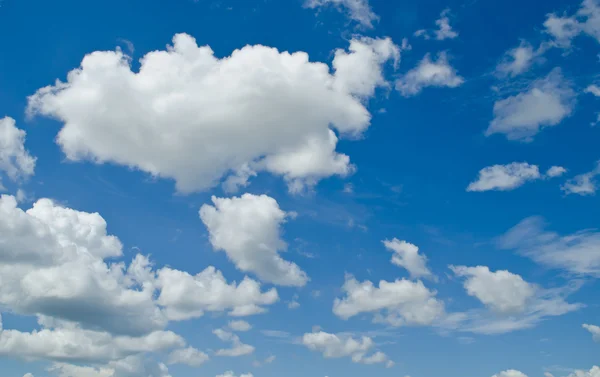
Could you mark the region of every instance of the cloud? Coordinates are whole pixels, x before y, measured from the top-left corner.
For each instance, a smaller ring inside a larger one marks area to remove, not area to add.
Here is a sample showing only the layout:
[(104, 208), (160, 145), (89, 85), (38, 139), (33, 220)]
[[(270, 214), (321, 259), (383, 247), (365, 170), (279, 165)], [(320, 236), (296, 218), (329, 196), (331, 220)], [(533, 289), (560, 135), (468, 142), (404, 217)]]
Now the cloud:
[(87, 160), (97, 163), (112, 163), (144, 171), (154, 176), (175, 180), (177, 190), (184, 193), (207, 190), (231, 174), (238, 178), (227, 181), (226, 188), (231, 189), (245, 185), (254, 172), (267, 171), (284, 177), (293, 191), (315, 184), (319, 179), (333, 175), (346, 175), (354, 171), (348, 156), (335, 152), (338, 137), (329, 127), (334, 128), (339, 136), (357, 136), (369, 127), (371, 117), (364, 102), (378, 86), (388, 85), (383, 78), (382, 64), (397, 57), (398, 49), (389, 38), (383, 39), (360, 38), (351, 40), (349, 51), (337, 50), (332, 63), (333, 74), (327, 64), (310, 62), (305, 52), (288, 53), (260, 45), (246, 46), (221, 59), (217, 58), (209, 46), (198, 47), (195, 39), (186, 34), (176, 34), (167, 50), (148, 52), (140, 61), (139, 72), (132, 71), (130, 59), (120, 51), (97, 51), (85, 56), (80, 67), (70, 72), (66, 81), (40, 89), (29, 98), (28, 114), (53, 117), (64, 124), (56, 139), (69, 161)]
[(435, 21), (437, 28), (436, 30), (431, 30), (423, 29), (417, 30), (414, 34), (415, 37), (421, 37), (427, 40), (431, 39), (432, 37), (439, 41), (447, 39), (453, 39), (458, 37), (459, 33), (452, 29), (449, 17), (450, 11), (449, 7), (441, 12), (439, 19)]
[(529, 89), (516, 95), (497, 101), (494, 105), (494, 117), (484, 135), (488, 136), (499, 133), (504, 135), (510, 140), (531, 141), (536, 134), (543, 128), (557, 125), (572, 113), (575, 102), (575, 93), (571, 88), (570, 83), (564, 79), (560, 70), (556, 68), (546, 77), (533, 82)]
[(413, 325), (429, 325), (444, 314), (444, 304), (435, 298), (436, 292), (426, 288), (420, 280), (415, 282), (403, 279), (390, 282), (381, 280), (378, 287), (369, 281), (359, 282), (352, 275), (347, 275), (342, 290), (346, 297), (335, 299), (333, 309), (334, 314), (343, 319), (347, 319), (362, 313), (374, 313), (374, 321), (388, 324), (392, 326)]
[(510, 369), (510, 370), (503, 371), (491, 377), (526, 377), (528, 376), (517, 370)]
[(111, 362), (107, 365), (98, 367), (84, 366), (62, 363), (55, 363), (48, 369), (60, 377), (171, 377), (168, 370), (167, 366), (142, 356), (131, 356), (121, 360)]
[[(237, 377), (236, 374), (232, 371), (228, 371), (223, 374), (219, 375), (215, 376), (217, 377)], [(246, 374), (242, 374), (238, 377), (254, 377), (252, 373), (248, 373)]]
[(238, 336), (230, 332), (226, 331), (222, 329), (217, 329), (212, 331), (219, 339), (225, 342), (232, 342), (232, 348), (228, 349), (221, 349), (217, 350), (215, 354), (218, 356), (237, 357), (247, 355), (253, 353), (255, 349), (253, 346), (242, 343)]
[(208, 229), (211, 243), (214, 249), (224, 251), (239, 270), (246, 272), (252, 272), (262, 280), (284, 286), (304, 286), (309, 280), (308, 276), (294, 263), (284, 260), (279, 253), (287, 248), (287, 244), (280, 238), (280, 227), (291, 215), (280, 209), (275, 199), (265, 195), (244, 194), (240, 197), (226, 198), (220, 198), (212, 197), (213, 206), (206, 204), (202, 206), (199, 213), (201, 219)]
[[(26, 136), (26, 132), (16, 127), (16, 123), (14, 119), (9, 117), (0, 118), (0, 172), (4, 172), (12, 181), (17, 181), (21, 179), (25, 179), (33, 175), (36, 163), (36, 158), (31, 156), (24, 146)], [(3, 190), (0, 179), (0, 191)]]
[(458, 330), (491, 335), (504, 333), (533, 327), (547, 317), (558, 316), (580, 309), (583, 304), (571, 304), (565, 301), (566, 297), (581, 286), (577, 283), (570, 286), (550, 289), (545, 289), (524, 281), (522, 277), (505, 270), (491, 271), (485, 266), (470, 267), (460, 266), (449, 266), (458, 277), (465, 277), (464, 286), (469, 295), (475, 297), (485, 306), (486, 310), (477, 309), (455, 314), (454, 323), (448, 319), (444, 325), (454, 326)]
[(530, 258), (538, 263), (554, 269), (561, 269), (576, 275), (587, 275), (600, 277), (600, 232), (593, 229), (588, 229), (565, 235), (545, 230), (546, 224), (541, 217), (530, 217), (523, 220), (498, 239), (499, 248), (516, 250), (520, 254)]
[(593, 195), (597, 192), (598, 184), (596, 178), (600, 173), (600, 161), (598, 161), (595, 168), (590, 172), (578, 175), (573, 178), (569, 180), (561, 186), (561, 190), (565, 192), (566, 195), (573, 194), (584, 196)]
[(502, 77), (508, 76), (513, 77), (517, 76), (528, 71), (534, 61), (543, 51), (542, 46), (539, 50), (534, 50), (532, 45), (525, 41), (521, 41), (520, 45), (506, 52), (501, 62), (496, 66), (496, 73)]
[(576, 370), (570, 374), (569, 375), (568, 377), (600, 377), (600, 367), (596, 366), (593, 366), (589, 371), (581, 370)]
[(492, 273), (487, 266), (470, 267), (460, 266), (452, 266), (451, 268), (455, 275), (461, 277), (465, 277), (464, 286), (470, 296), (474, 296), (493, 311), (503, 314), (512, 314), (524, 311), (536, 292), (536, 287), (524, 281), (521, 276), (517, 275), (505, 270), (500, 270)]
[(567, 169), (563, 167), (559, 166), (553, 166), (549, 168), (546, 173), (546, 176), (552, 178), (561, 176), (567, 172)]
[(594, 84), (587, 86), (586, 88), (583, 92), (588, 93), (592, 94), (597, 97), (600, 97), (600, 87)]
[(167, 317), (172, 320), (183, 320), (200, 317), (206, 312), (217, 312), (228, 311), (230, 316), (247, 316), (266, 312), (264, 306), (273, 304), (278, 301), (277, 291), (273, 288), (265, 292), (261, 292), (261, 285), (256, 281), (246, 277), (238, 284), (236, 282), (228, 283), (220, 272), (211, 266), (196, 275), (191, 275), (185, 272), (165, 267), (158, 271), (157, 285), (161, 290), (157, 300), (159, 304), (165, 307)]
[(387, 250), (394, 252), (391, 262), (398, 266), (405, 268), (410, 274), (411, 278), (434, 277), (430, 270), (427, 267), (427, 258), (424, 254), (419, 254), (419, 248), (415, 245), (395, 238), (391, 240), (384, 240), (383, 243)]
[(193, 367), (198, 367), (210, 359), (207, 354), (192, 347), (187, 347), (189, 348), (184, 348), (175, 350), (171, 352), (168, 358), (168, 364), (184, 364)]
[(379, 20), (379, 17), (372, 11), (368, 0), (305, 0), (304, 5), (306, 7), (312, 9), (328, 6), (334, 6), (343, 10), (347, 13), (349, 18), (359, 23), (363, 26), (369, 28), (373, 28), (373, 22)]
[(545, 31), (553, 37), (555, 45), (562, 48), (570, 48), (573, 39), (583, 33), (588, 35), (600, 42), (600, 6), (597, 0), (583, 0), (580, 9), (573, 15), (567, 17), (566, 15), (560, 16), (554, 13), (548, 15), (544, 23)]
[(375, 344), (371, 338), (364, 336), (358, 340), (347, 334), (338, 335), (320, 331), (304, 334), (302, 338), (302, 344), (313, 351), (321, 352), (325, 358), (334, 358), (351, 357), (352, 361), (356, 363), (370, 364), (385, 363), (389, 361), (387, 356), (381, 352), (376, 352), (369, 356), (365, 355), (373, 349)]
[(494, 190), (501, 191), (506, 191), (515, 189), (521, 186), (528, 181), (536, 180), (542, 178), (537, 165), (531, 165), (525, 162), (520, 163), (514, 162), (506, 165), (495, 165), (486, 167), (480, 170), (477, 180), (470, 183), (467, 188), (467, 191), (481, 192)]
[(582, 327), (591, 333), (593, 337), (593, 340), (597, 342), (600, 342), (600, 327), (595, 325), (585, 324), (583, 324)]
[(241, 320), (236, 320), (234, 321), (229, 321), (228, 326), (231, 330), (239, 332), (244, 332), (248, 331), (252, 329), (252, 327), (248, 322)]
[(0, 355), (29, 360), (45, 360), (69, 362), (104, 362), (121, 359), (129, 356), (145, 352), (155, 352), (185, 345), (184, 339), (170, 331), (157, 331), (140, 337), (124, 336), (114, 336), (109, 333), (82, 329), (76, 326), (57, 328), (45, 328), (31, 332), (24, 332), (2, 328), (1, 317), (0, 319)]
[(442, 52), (435, 61), (431, 60), (430, 54), (426, 54), (416, 67), (407, 72), (407, 73), (396, 80), (396, 88), (403, 96), (408, 97), (419, 94), (425, 87), (443, 87), (454, 88), (463, 84), (464, 80), (449, 63), (446, 53)]

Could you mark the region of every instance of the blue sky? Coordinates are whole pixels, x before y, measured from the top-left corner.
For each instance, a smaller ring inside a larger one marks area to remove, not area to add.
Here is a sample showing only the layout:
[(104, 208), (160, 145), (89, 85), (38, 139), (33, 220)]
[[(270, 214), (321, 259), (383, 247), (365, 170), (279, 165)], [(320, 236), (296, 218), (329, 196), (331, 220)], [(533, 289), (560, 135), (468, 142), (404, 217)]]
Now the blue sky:
[(0, 362), (2, 376), (117, 377), (431, 376), (498, 377), (599, 377), (600, 326), (597, 292), (600, 273), (600, 234), (598, 228), (599, 125), (600, 4), (597, 0), (536, 2), (332, 0), (198, 0), (103, 2), (3, 0), (0, 6), (0, 41), (5, 52), (0, 62)]

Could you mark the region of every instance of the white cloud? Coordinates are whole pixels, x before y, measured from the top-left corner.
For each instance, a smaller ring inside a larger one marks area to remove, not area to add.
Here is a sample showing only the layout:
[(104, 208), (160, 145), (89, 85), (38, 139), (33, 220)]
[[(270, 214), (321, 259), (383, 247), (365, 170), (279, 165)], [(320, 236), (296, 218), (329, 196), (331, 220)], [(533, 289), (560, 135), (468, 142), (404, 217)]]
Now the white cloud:
[(34, 375), (30, 373), (26, 373), (23, 377), (34, 377)]
[(546, 225), (543, 219), (539, 217), (528, 217), (511, 229), (498, 240), (498, 245), (505, 249), (514, 249), (520, 254), (528, 257), (536, 262), (551, 268), (562, 269), (576, 275), (588, 275), (600, 277), (600, 232), (593, 229), (588, 229), (565, 235), (561, 235), (544, 229)]
[(580, 9), (573, 15), (567, 17), (566, 15), (560, 16), (554, 13), (548, 15), (544, 23), (545, 31), (553, 37), (556, 45), (563, 48), (570, 48), (574, 38), (583, 33), (588, 35), (600, 42), (600, 6), (597, 0), (583, 0)]
[(571, 373), (568, 377), (600, 377), (600, 367), (596, 366), (593, 366), (589, 371), (581, 370), (576, 370)]
[(531, 165), (525, 162), (520, 163), (515, 162), (505, 165), (495, 165), (486, 167), (480, 170), (477, 180), (468, 184), (467, 191), (471, 191), (480, 192), (493, 190), (504, 191), (512, 190), (521, 186), (528, 181), (536, 180), (542, 178), (537, 165)]
[(122, 336), (114, 336), (108, 333), (81, 329), (75, 326), (51, 329), (46, 328), (28, 333), (16, 330), (4, 329), (0, 317), (0, 355), (29, 360), (36, 360), (102, 362), (121, 359), (128, 356), (146, 352), (154, 352), (182, 346), (186, 343), (181, 337), (169, 331), (157, 331), (140, 337)]
[[(217, 377), (236, 377), (236, 374), (232, 371), (228, 371), (223, 374), (219, 375), (215, 376)], [(245, 374), (242, 374), (238, 377), (254, 377), (253, 374), (249, 373)]]
[[(24, 146), (26, 136), (26, 132), (17, 128), (15, 120), (9, 117), (0, 118), (0, 172), (4, 172), (11, 180), (16, 181), (27, 178), (33, 175), (36, 163), (36, 158), (31, 156)], [(0, 190), (3, 190), (0, 179)]]
[(244, 332), (248, 331), (252, 329), (252, 327), (248, 322), (241, 320), (236, 320), (234, 321), (229, 321), (228, 326), (231, 330), (240, 332)]
[(565, 194), (574, 194), (584, 196), (590, 195), (594, 195), (598, 188), (598, 184), (596, 178), (600, 173), (600, 161), (598, 161), (595, 168), (590, 172), (578, 175), (571, 179), (570, 179), (561, 186), (561, 190), (565, 192)]
[(240, 197), (226, 198), (220, 198), (212, 197), (213, 206), (206, 204), (202, 206), (199, 213), (210, 234), (210, 241), (214, 249), (224, 251), (239, 270), (246, 272), (252, 272), (262, 280), (283, 286), (304, 286), (309, 280), (308, 276), (294, 263), (284, 260), (279, 253), (287, 248), (287, 244), (280, 238), (280, 227), (290, 215), (280, 209), (275, 199), (265, 195), (244, 194)]
[(505, 135), (510, 140), (531, 141), (536, 134), (544, 127), (556, 126), (564, 119), (570, 115), (573, 110), (575, 101), (575, 93), (571, 88), (570, 83), (564, 79), (558, 67), (544, 78), (534, 81), (528, 90), (502, 100), (497, 101), (494, 105), (494, 118), (485, 132), (486, 136), (499, 133)]
[(510, 369), (510, 370), (503, 371), (491, 377), (526, 377), (528, 376), (517, 370)]
[(394, 253), (391, 260), (393, 264), (405, 268), (409, 273), (412, 278), (428, 277), (433, 278), (433, 275), (427, 267), (427, 257), (423, 254), (419, 254), (419, 248), (415, 245), (395, 238), (391, 240), (384, 240), (383, 243), (386, 248)]
[(168, 360), (168, 364), (184, 364), (193, 367), (198, 367), (210, 359), (207, 354), (192, 347), (187, 347), (189, 348), (184, 348), (175, 350), (170, 353)]
[(80, 67), (70, 72), (66, 81), (40, 89), (29, 100), (28, 113), (55, 117), (64, 124), (56, 140), (70, 161), (89, 160), (96, 163), (109, 162), (141, 170), (154, 176), (174, 179), (179, 192), (189, 192), (209, 189), (231, 174), (237, 177), (225, 182), (228, 190), (243, 187), (254, 172), (265, 170), (285, 177), (292, 189), (313, 184), (323, 177), (349, 174), (353, 169), (348, 156), (335, 152), (337, 139), (330, 126), (342, 136), (360, 134), (369, 127), (371, 117), (363, 102), (377, 86), (388, 85), (382, 77), (382, 63), (397, 58), (398, 49), (389, 38), (377, 39), (364, 38), (351, 40), (349, 52), (337, 50), (332, 64), (334, 72), (325, 64), (311, 62), (305, 52), (290, 53), (259, 45), (244, 47), (221, 59), (215, 57), (209, 46), (198, 47), (192, 36), (177, 33), (167, 50), (150, 52), (142, 58), (139, 72), (132, 72), (129, 58), (119, 51), (96, 51), (84, 57)]
[(547, 177), (552, 178), (561, 176), (567, 172), (567, 169), (561, 166), (552, 166), (547, 170), (546, 175)]
[(454, 88), (459, 86), (464, 83), (464, 80), (449, 63), (446, 53), (442, 52), (435, 61), (431, 60), (430, 54), (426, 54), (424, 58), (419, 62), (418, 66), (412, 69), (402, 76), (396, 82), (396, 88), (403, 96), (408, 97), (416, 95), (422, 91), (425, 87), (445, 87)]
[(585, 324), (583, 324), (582, 327), (591, 333), (593, 337), (593, 340), (597, 342), (600, 342), (600, 327), (595, 325)]
[(587, 86), (586, 88), (583, 92), (588, 93), (592, 94), (597, 97), (600, 97), (600, 87), (594, 84)]
[(464, 286), (470, 296), (474, 296), (493, 311), (504, 314), (511, 314), (523, 312), (537, 291), (535, 286), (523, 280), (521, 276), (517, 275), (505, 270), (501, 270), (494, 272), (490, 271), (488, 267), (484, 266), (471, 267), (459, 266), (451, 266), (452, 271), (458, 276), (466, 278)]
[(531, 44), (525, 41), (521, 41), (520, 45), (506, 52), (505, 56), (495, 69), (499, 76), (509, 76), (514, 77), (528, 71), (536, 57), (540, 56), (541, 50), (535, 51), (534, 50)]
[(186, 272), (175, 270), (165, 267), (158, 271), (157, 284), (161, 291), (157, 301), (161, 305), (165, 307), (167, 317), (172, 320), (182, 320), (200, 317), (206, 312), (216, 312), (229, 311), (230, 316), (244, 316), (262, 313), (267, 310), (263, 307), (278, 302), (278, 293), (274, 288), (262, 293), (260, 283), (247, 277), (245, 277), (238, 285), (235, 281), (230, 284), (226, 281), (221, 272), (211, 266), (196, 275), (191, 275)]
[(428, 290), (420, 280), (415, 282), (404, 279), (392, 282), (380, 281), (377, 288), (371, 281), (359, 282), (353, 276), (348, 275), (342, 288), (345, 298), (335, 298), (333, 309), (334, 314), (343, 319), (347, 319), (362, 313), (375, 313), (374, 321), (385, 323), (393, 326), (412, 325), (429, 325), (444, 314), (444, 304), (435, 298), (436, 292)]
[(247, 355), (253, 353), (255, 349), (253, 346), (242, 343), (238, 336), (230, 332), (226, 331), (222, 329), (217, 329), (212, 331), (219, 339), (225, 342), (232, 342), (232, 347), (228, 349), (221, 349), (217, 350), (215, 354), (218, 356), (237, 357)]
[(500, 334), (533, 327), (547, 317), (558, 316), (580, 309), (583, 304), (572, 304), (565, 301), (566, 297), (580, 287), (577, 283), (560, 288), (544, 289), (523, 280), (521, 276), (502, 270), (491, 272), (487, 266), (470, 267), (458, 266), (450, 266), (457, 276), (466, 277), (464, 286), (468, 294), (476, 298), (484, 304), (487, 310), (474, 309), (463, 313), (457, 313), (443, 324), (451, 328), (482, 334)]
[(421, 37), (424, 39), (428, 40), (433, 37), (439, 41), (447, 39), (453, 39), (458, 37), (459, 33), (454, 30), (453, 29), (450, 24), (449, 13), (450, 15), (450, 9), (448, 8), (441, 12), (439, 19), (435, 21), (437, 28), (436, 30), (431, 30), (423, 29), (417, 30), (414, 34), (415, 37)]
[(62, 363), (56, 363), (48, 370), (55, 373), (60, 377), (171, 377), (167, 367), (163, 364), (141, 356), (131, 356), (121, 360), (113, 361), (106, 365), (98, 367), (84, 366)]
[(337, 335), (328, 333), (321, 331), (304, 334), (302, 338), (302, 344), (313, 351), (321, 352), (325, 358), (334, 358), (351, 357), (352, 361), (356, 363), (370, 364), (385, 363), (388, 361), (388, 357), (382, 352), (376, 352), (369, 356), (365, 355), (374, 348), (375, 344), (371, 338), (364, 336), (358, 340), (347, 334), (341, 334)]
[(380, 18), (372, 11), (368, 0), (305, 0), (304, 5), (305, 7), (313, 9), (328, 6), (334, 6), (344, 10), (348, 14), (349, 18), (360, 23), (362, 25), (369, 28), (373, 28), (373, 22), (378, 20)]

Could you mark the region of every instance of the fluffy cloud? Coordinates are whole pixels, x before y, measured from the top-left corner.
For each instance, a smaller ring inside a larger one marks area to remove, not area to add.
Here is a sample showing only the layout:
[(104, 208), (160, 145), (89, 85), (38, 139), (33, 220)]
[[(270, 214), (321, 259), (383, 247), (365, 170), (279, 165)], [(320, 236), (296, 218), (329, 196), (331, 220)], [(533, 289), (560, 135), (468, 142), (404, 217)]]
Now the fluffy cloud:
[(244, 316), (262, 313), (267, 310), (262, 306), (270, 305), (278, 301), (278, 293), (274, 288), (262, 293), (260, 283), (247, 277), (238, 284), (236, 282), (228, 283), (221, 272), (211, 266), (196, 275), (191, 275), (186, 272), (175, 270), (165, 267), (158, 271), (157, 282), (157, 287), (161, 289), (157, 302), (166, 308), (166, 316), (172, 320), (182, 320), (200, 317), (206, 312), (216, 312), (229, 311), (230, 316)]
[(595, 168), (591, 171), (583, 174), (578, 175), (571, 179), (561, 186), (561, 190), (565, 192), (565, 194), (574, 194), (583, 196), (592, 195), (596, 193), (598, 186), (596, 179), (597, 176), (600, 175), (600, 161), (598, 161)]
[(98, 367), (84, 366), (62, 363), (55, 363), (49, 370), (61, 377), (171, 377), (166, 366), (153, 360), (145, 358), (141, 356), (131, 356), (121, 360), (111, 362), (106, 365)]
[(496, 165), (485, 167), (479, 171), (478, 179), (467, 186), (467, 191), (476, 191), (480, 192), (493, 190), (504, 191), (512, 190), (521, 186), (528, 181), (540, 179), (542, 176), (537, 165), (531, 165), (525, 162), (521, 163), (514, 162), (506, 165)]
[(399, 78), (396, 82), (396, 88), (403, 96), (407, 97), (416, 95), (422, 91), (425, 87), (447, 87), (452, 88), (457, 87), (463, 84), (464, 80), (449, 63), (446, 53), (442, 52), (438, 56), (437, 60), (433, 61), (428, 53), (425, 56), (418, 65)]
[(576, 370), (570, 374), (569, 375), (568, 377), (600, 377), (600, 367), (596, 366), (593, 366), (589, 371), (581, 370)]
[(443, 325), (452, 328), (482, 334), (500, 334), (533, 327), (546, 317), (559, 316), (579, 309), (584, 305), (578, 304), (571, 304), (565, 301), (566, 296), (579, 288), (579, 284), (559, 288), (543, 289), (525, 281), (518, 275), (505, 271), (490, 271), (488, 267), (482, 266), (472, 267), (456, 266), (450, 266), (457, 276), (465, 277), (464, 287), (469, 295), (475, 297), (485, 305), (485, 310), (474, 309), (463, 313), (457, 313), (448, 317)]
[(588, 35), (600, 42), (600, 5), (597, 0), (583, 0), (580, 8), (573, 16), (559, 16), (555, 13), (549, 14), (544, 24), (547, 33), (553, 37), (556, 45), (563, 48), (570, 48), (574, 38), (583, 33)]
[(528, 71), (536, 57), (540, 55), (542, 51), (542, 47), (538, 50), (534, 50), (532, 45), (525, 41), (522, 41), (519, 46), (507, 51), (504, 57), (496, 68), (496, 71), (499, 76), (507, 76), (514, 77)]
[(450, 9), (446, 9), (441, 12), (440, 17), (435, 23), (438, 29), (434, 30), (430, 30), (422, 29), (415, 32), (414, 36), (423, 38), (428, 40), (433, 37), (437, 40), (453, 39), (459, 36), (458, 32), (454, 31), (451, 26), (449, 17)]
[(175, 350), (170, 353), (168, 360), (168, 364), (183, 364), (194, 367), (198, 367), (210, 359), (207, 354), (192, 347), (187, 347), (189, 348), (184, 348)]
[(380, 18), (372, 11), (368, 0), (307, 0), (303, 3), (305, 7), (313, 9), (328, 6), (334, 6), (345, 10), (351, 19), (358, 22), (362, 25), (369, 28), (373, 28), (373, 22), (378, 20)]
[(242, 343), (238, 336), (230, 332), (226, 331), (222, 329), (217, 329), (212, 332), (220, 339), (225, 342), (231, 342), (233, 346), (229, 349), (220, 349), (216, 351), (216, 355), (219, 356), (235, 357), (247, 355), (253, 353), (255, 349), (253, 346)]
[(600, 97), (600, 87), (594, 84), (590, 85), (583, 91), (586, 93), (590, 93), (597, 97)]
[(558, 125), (562, 120), (570, 115), (573, 109), (575, 100), (575, 93), (571, 88), (570, 83), (564, 79), (558, 67), (550, 73), (547, 77), (534, 81), (529, 89), (516, 95), (497, 101), (494, 105), (494, 118), (486, 131), (486, 136), (499, 133), (504, 135), (510, 140), (530, 141), (542, 128)]
[(433, 275), (427, 267), (427, 258), (424, 254), (419, 254), (419, 249), (416, 245), (393, 238), (395, 239), (382, 241), (386, 248), (394, 253), (391, 260), (393, 264), (405, 268), (409, 273), (412, 278), (433, 277)]
[(229, 321), (228, 326), (231, 330), (240, 332), (244, 332), (248, 331), (252, 329), (252, 327), (248, 322), (241, 320), (238, 320), (234, 321)]
[(526, 377), (528, 376), (517, 370), (510, 369), (510, 370), (503, 371), (491, 377)]
[(109, 162), (141, 170), (154, 176), (174, 179), (180, 193), (204, 190), (214, 186), (225, 176), (232, 175), (238, 179), (226, 186), (230, 189), (245, 185), (254, 172), (264, 170), (284, 176), (293, 191), (331, 175), (346, 175), (352, 171), (348, 156), (335, 152), (337, 139), (330, 126), (341, 135), (358, 135), (370, 125), (370, 115), (363, 101), (372, 94), (376, 86), (387, 85), (382, 77), (382, 63), (398, 57), (398, 49), (390, 39), (352, 39), (348, 51), (335, 51), (332, 74), (327, 64), (310, 62), (305, 52), (290, 53), (259, 45), (244, 47), (221, 59), (217, 58), (209, 46), (198, 47), (194, 38), (185, 34), (176, 34), (167, 50), (150, 52), (141, 59), (139, 72), (132, 72), (129, 58), (120, 51), (96, 51), (84, 57), (80, 67), (70, 72), (66, 81), (40, 89), (29, 98), (28, 113), (54, 117), (64, 124), (56, 140), (70, 161), (89, 160), (96, 163)]
[(286, 250), (287, 245), (280, 237), (280, 227), (290, 215), (280, 209), (278, 204), (273, 198), (263, 195), (244, 194), (240, 197), (226, 198), (212, 198), (213, 206), (207, 204), (202, 206), (199, 213), (210, 234), (210, 241), (215, 250), (223, 250), (240, 271), (253, 273), (264, 281), (286, 286), (304, 286), (309, 279), (305, 272), (300, 269), (297, 264), (284, 260), (278, 252)]
[[(227, 371), (223, 374), (215, 376), (217, 377), (236, 377), (236, 374), (232, 371)], [(253, 374), (249, 373), (245, 374), (242, 374), (238, 377), (253, 377)]]
[(122, 336), (113, 336), (108, 333), (81, 329), (75, 326), (52, 329), (46, 328), (28, 333), (15, 330), (3, 329), (0, 317), (0, 355), (22, 358), (28, 360), (35, 360), (40, 359), (58, 361), (66, 361), (103, 362), (122, 359), (128, 356), (146, 352), (154, 352), (185, 345), (185, 341), (179, 336), (169, 331), (157, 331), (140, 337)]
[[(4, 172), (11, 180), (15, 181), (27, 178), (34, 174), (36, 158), (32, 157), (24, 147), (26, 132), (17, 128), (15, 120), (9, 117), (0, 118), (0, 172)], [(0, 181), (0, 190), (3, 189), (1, 179)]]
[(450, 267), (456, 275), (465, 278), (464, 286), (470, 296), (474, 296), (491, 309), (496, 312), (504, 314), (512, 314), (524, 311), (536, 292), (536, 287), (523, 280), (521, 276), (517, 275), (505, 270), (501, 270), (494, 272), (490, 271), (488, 267), (484, 266), (471, 267), (457, 266)]
[(325, 358), (334, 358), (351, 357), (353, 362), (358, 363), (368, 364), (385, 363), (389, 361), (386, 355), (381, 352), (376, 352), (369, 356), (365, 355), (376, 345), (371, 338), (364, 336), (360, 339), (356, 339), (351, 336), (346, 334), (338, 335), (321, 331), (304, 334), (302, 338), (302, 344), (313, 351), (321, 352)]
[(420, 280), (415, 282), (403, 279), (392, 282), (380, 281), (377, 288), (371, 281), (359, 282), (352, 275), (347, 275), (346, 280), (342, 288), (345, 298), (335, 298), (333, 309), (334, 314), (343, 319), (347, 319), (362, 313), (375, 313), (374, 320), (395, 326), (410, 325), (429, 325), (444, 314), (444, 304), (435, 298), (436, 292), (428, 290)]
[(591, 333), (594, 341), (600, 342), (600, 327), (595, 325), (585, 324), (583, 324), (582, 327)]
[(563, 167), (559, 166), (552, 166), (547, 170), (546, 175), (547, 177), (552, 178), (561, 176), (567, 172), (567, 169)]
[(513, 249), (522, 255), (529, 257), (536, 262), (551, 268), (562, 269), (576, 275), (583, 275), (600, 276), (600, 232), (593, 230), (584, 230), (566, 235), (561, 235), (544, 229), (546, 224), (541, 217), (529, 217), (522, 221), (498, 239), (498, 246), (505, 249)]

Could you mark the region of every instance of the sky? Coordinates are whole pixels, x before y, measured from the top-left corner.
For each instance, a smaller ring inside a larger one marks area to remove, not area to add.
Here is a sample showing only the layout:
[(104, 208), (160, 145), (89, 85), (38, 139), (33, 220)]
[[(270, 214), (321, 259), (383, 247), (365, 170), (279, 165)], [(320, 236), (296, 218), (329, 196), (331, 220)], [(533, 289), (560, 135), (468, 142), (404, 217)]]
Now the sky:
[(1, 0), (0, 9), (0, 197), (0, 376), (14, 377), (600, 377), (600, 309), (598, 301), (600, 270), (599, 190), (600, 90), (600, 0), (544, 1), (423, 0), (418, 2), (374, 0), (148, 0), (85, 2), (77, 1)]

